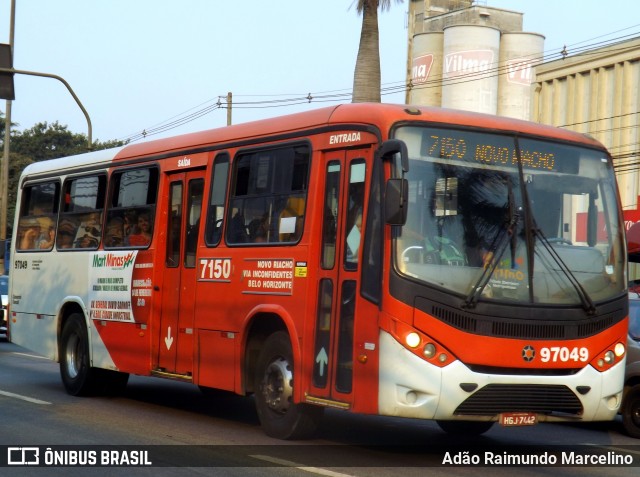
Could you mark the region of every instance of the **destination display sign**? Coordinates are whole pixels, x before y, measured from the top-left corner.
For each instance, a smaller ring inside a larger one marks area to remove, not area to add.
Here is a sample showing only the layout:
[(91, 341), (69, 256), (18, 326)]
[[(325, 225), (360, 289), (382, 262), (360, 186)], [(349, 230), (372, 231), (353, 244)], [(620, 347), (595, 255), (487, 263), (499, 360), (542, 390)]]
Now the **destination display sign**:
[(523, 168), (530, 171), (544, 171), (577, 174), (579, 169), (578, 149), (570, 146), (527, 139), (520, 141), (520, 150), (517, 154), (515, 138), (505, 135), (479, 133), (468, 131), (462, 131), (435, 129), (425, 129), (423, 134), (420, 155), (429, 157), (480, 164), (490, 166), (511, 167), (516, 168), (520, 160)]

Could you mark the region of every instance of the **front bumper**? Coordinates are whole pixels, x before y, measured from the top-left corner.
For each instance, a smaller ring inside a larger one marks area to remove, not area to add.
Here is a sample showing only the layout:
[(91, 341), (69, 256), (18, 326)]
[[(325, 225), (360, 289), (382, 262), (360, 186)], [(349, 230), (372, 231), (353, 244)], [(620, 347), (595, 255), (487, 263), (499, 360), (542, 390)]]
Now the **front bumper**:
[(432, 365), (407, 350), (389, 334), (383, 331), (380, 336), (379, 411), (381, 415), (428, 419), (457, 420), (498, 420), (500, 412), (535, 412), (539, 421), (600, 421), (613, 419), (617, 413), (621, 402), (625, 364), (624, 360), (605, 372), (598, 372), (588, 364), (576, 374), (557, 376), (486, 374), (472, 371), (459, 360), (443, 368)]

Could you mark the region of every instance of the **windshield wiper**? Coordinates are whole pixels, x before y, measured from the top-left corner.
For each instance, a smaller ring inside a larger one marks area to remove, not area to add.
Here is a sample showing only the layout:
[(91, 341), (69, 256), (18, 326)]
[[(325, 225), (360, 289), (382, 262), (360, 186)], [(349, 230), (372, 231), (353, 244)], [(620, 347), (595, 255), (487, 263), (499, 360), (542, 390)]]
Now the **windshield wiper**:
[[(472, 287), (470, 292), (463, 303), (463, 307), (468, 308), (473, 308), (476, 304), (480, 296), (486, 287), (498, 264), (508, 244), (511, 243), (511, 266), (513, 267), (515, 260), (516, 238), (517, 226), (520, 219), (522, 208), (520, 207), (512, 213), (510, 220), (507, 226), (499, 231), (494, 238), (489, 248), (490, 258), (489, 263), (484, 265), (483, 273)], [(510, 192), (509, 199), (509, 204), (513, 203), (511, 189), (509, 187)]]
[[(575, 290), (587, 314), (591, 315), (595, 313), (596, 309), (594, 304), (589, 295), (571, 270), (562, 259), (556, 250), (551, 244), (540, 228), (534, 223), (532, 229), (533, 235), (539, 238), (545, 249), (561, 270)], [(548, 266), (547, 268), (551, 270)]]

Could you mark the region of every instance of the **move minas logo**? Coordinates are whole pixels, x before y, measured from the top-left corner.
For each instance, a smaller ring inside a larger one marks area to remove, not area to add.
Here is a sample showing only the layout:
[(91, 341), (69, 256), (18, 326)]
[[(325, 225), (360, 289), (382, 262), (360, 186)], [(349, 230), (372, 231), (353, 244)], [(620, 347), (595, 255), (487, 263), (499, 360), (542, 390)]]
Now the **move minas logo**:
[(104, 254), (95, 254), (93, 257), (92, 268), (108, 268), (123, 269), (132, 265), (135, 259), (135, 252), (130, 252), (125, 254), (108, 253)]

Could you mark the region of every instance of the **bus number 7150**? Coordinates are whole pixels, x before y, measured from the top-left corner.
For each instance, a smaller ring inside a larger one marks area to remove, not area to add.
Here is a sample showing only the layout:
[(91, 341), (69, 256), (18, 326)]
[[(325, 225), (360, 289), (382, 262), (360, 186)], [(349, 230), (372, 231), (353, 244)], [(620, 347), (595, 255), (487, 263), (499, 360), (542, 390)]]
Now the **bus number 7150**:
[(199, 280), (204, 281), (214, 281), (229, 282), (231, 274), (231, 258), (201, 258), (200, 263), (201, 271)]

